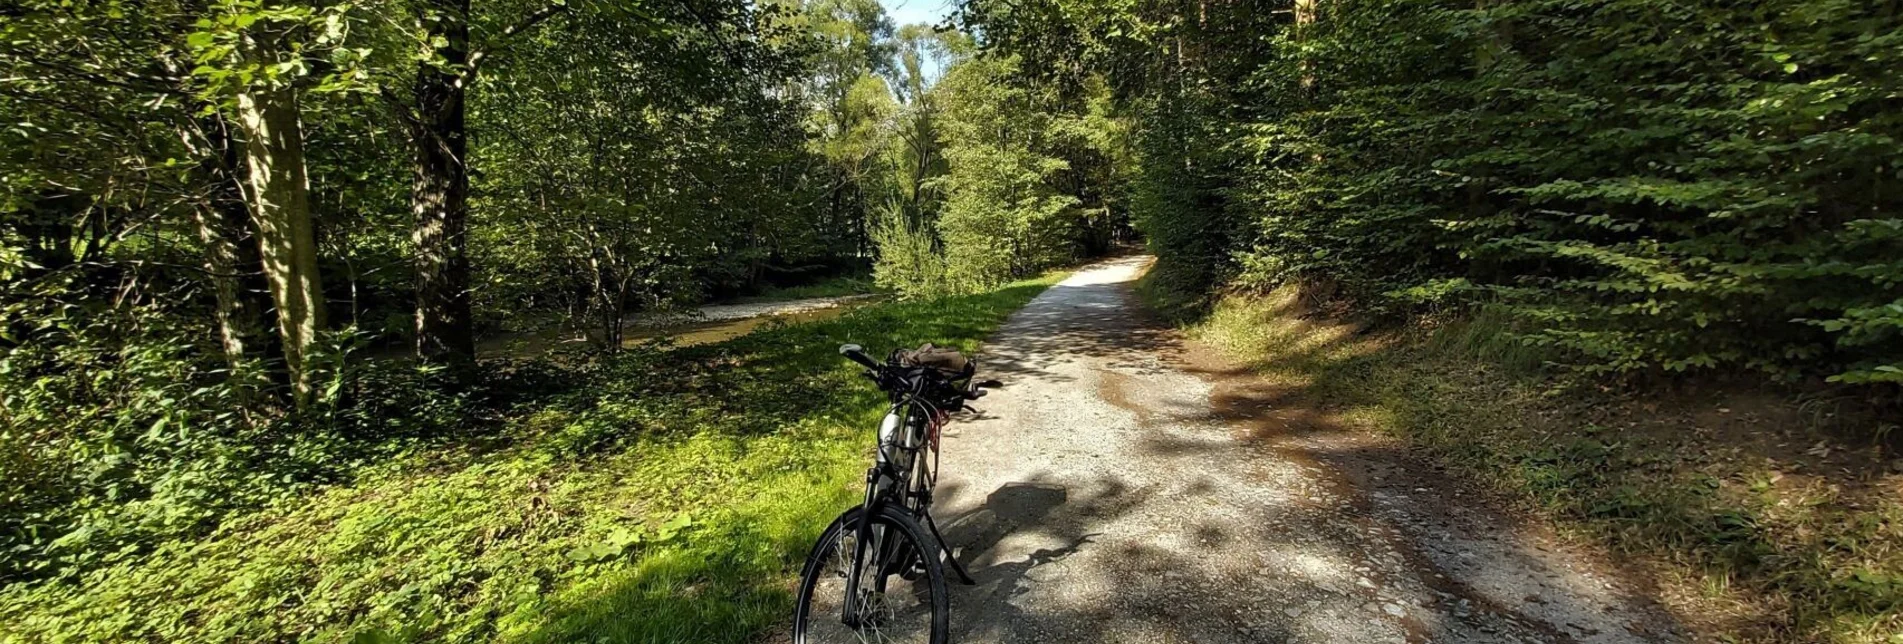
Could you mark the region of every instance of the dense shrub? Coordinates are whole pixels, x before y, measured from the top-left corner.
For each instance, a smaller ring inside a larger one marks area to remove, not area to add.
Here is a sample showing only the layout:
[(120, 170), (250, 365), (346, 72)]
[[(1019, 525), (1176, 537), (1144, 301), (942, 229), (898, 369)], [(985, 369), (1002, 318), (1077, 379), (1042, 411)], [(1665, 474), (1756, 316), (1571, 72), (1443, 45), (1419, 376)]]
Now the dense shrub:
[(281, 384), (268, 379), (264, 365), (228, 365), (217, 359), (206, 329), (165, 306), (147, 301), (109, 303), (77, 297), (57, 275), (35, 281), (31, 292), (7, 291), (0, 322), (10, 336), (0, 355), (0, 581), (81, 571), (137, 555), (152, 543), (210, 530), (229, 511), (255, 507), (349, 476), (351, 472), (404, 449), (409, 442), (431, 436), (461, 439), (483, 422), (470, 394), (450, 395), (433, 386), (430, 373), (407, 364), (358, 359), (365, 337), (335, 334), (316, 361), (323, 393), (300, 413), (285, 409)]
[(940, 293), (946, 288), (947, 270), (945, 258), (934, 230), (927, 226), (915, 223), (896, 207), (878, 220), (872, 231), (872, 237), (879, 254), (874, 269), (874, 277), (878, 284), (906, 293)]
[(947, 199), (939, 228), (945, 243), (951, 281), (969, 290), (991, 287), (1009, 280), (1027, 277), (1077, 256), (1078, 198), (1059, 190), (1051, 180), (1059, 172), (1069, 168), (1068, 162), (1051, 154), (1054, 119), (1032, 92), (1009, 83), (1018, 61), (1004, 58), (977, 58), (951, 69), (941, 88), (955, 98), (947, 101), (945, 135), (950, 171), (939, 180)]
[(971, 12), (998, 49), (1031, 57), (1024, 69), (1060, 87), (1100, 73), (1111, 79), (1146, 143), (1137, 218), (1164, 266), (1191, 288), (1236, 281), (1255, 287), (1315, 277), (1373, 309), (1408, 311), (1430, 306), (1499, 302), (1518, 318), (1521, 341), (1550, 348), (1560, 361), (1596, 372), (1752, 369), (1778, 378), (1825, 377), (1848, 383), (1903, 382), (1903, 191), (1896, 190), (1903, 115), (1896, 104), (1903, 21), (1895, 3), (1840, 0), (1660, 3), (1637, 0), (1556, 0), (1475, 4), (1422, 1), (1198, 4), (1193, 12), (1165, 2), (1110, 7), (1066, 0), (1022, 4), (976, 2)]

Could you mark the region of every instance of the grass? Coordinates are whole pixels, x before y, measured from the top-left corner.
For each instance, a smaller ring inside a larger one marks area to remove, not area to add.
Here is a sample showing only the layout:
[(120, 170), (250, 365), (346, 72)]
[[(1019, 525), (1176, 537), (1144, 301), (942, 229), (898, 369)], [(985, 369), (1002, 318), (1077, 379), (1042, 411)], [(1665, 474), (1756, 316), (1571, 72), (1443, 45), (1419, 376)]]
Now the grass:
[(750, 642), (788, 617), (792, 582), (807, 547), (834, 515), (853, 504), (881, 401), (834, 351), (844, 341), (880, 348), (929, 342), (970, 350), (1008, 315), (1056, 280), (1053, 276), (975, 295), (873, 305), (828, 322), (774, 327), (717, 345), (625, 353), (567, 377), (574, 387), (512, 417), (501, 448), (445, 450), (382, 468), (374, 475), (227, 522), (207, 538), (156, 544), (151, 553), (75, 580), (20, 584), (0, 590), (0, 642), (469, 642)]
[(1903, 474), (1887, 466), (1882, 419), (1814, 399), (1742, 385), (1684, 384), (1665, 390), (1566, 383), (1541, 369), (1540, 355), (1506, 338), (1504, 322), (1486, 315), (1431, 327), (1371, 332), (1357, 325), (1307, 316), (1293, 288), (1265, 295), (1223, 297), (1186, 325), (1192, 334), (1251, 364), (1261, 376), (1289, 386), (1308, 403), (1324, 407), (1345, 427), (1397, 436), (1454, 471), (1559, 526), (1565, 535), (1606, 548), (1635, 576), (1657, 588), (1671, 611), (1708, 641), (1903, 643)]

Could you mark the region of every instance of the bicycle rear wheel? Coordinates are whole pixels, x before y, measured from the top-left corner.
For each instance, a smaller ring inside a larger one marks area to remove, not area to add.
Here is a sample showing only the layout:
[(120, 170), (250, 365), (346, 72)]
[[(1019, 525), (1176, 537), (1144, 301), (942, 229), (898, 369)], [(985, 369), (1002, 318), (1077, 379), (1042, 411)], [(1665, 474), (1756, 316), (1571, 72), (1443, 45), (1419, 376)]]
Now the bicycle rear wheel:
[[(871, 518), (870, 539), (858, 569), (857, 598), (846, 597), (864, 514), (862, 507), (846, 511), (824, 532), (808, 558), (803, 571), (795, 610), (794, 644), (835, 644), (873, 642), (904, 644), (944, 644), (948, 641), (949, 599), (939, 544), (906, 514), (888, 505)], [(856, 619), (847, 620), (846, 608), (850, 600), (858, 607)]]

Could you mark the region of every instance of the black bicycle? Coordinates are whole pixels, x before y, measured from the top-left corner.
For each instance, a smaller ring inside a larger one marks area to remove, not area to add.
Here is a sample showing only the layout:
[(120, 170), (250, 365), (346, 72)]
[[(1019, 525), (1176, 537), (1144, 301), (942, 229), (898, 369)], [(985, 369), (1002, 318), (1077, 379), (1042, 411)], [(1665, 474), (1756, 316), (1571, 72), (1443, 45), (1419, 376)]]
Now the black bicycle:
[(946, 644), (948, 637), (950, 607), (944, 569), (947, 562), (963, 584), (974, 583), (961, 565), (947, 554), (940, 531), (929, 512), (937, 476), (941, 426), (958, 410), (1001, 384), (994, 380), (972, 383), (975, 365), (959, 353), (926, 345), (917, 350), (894, 350), (883, 364), (874, 360), (858, 344), (842, 345), (839, 353), (869, 369), (866, 375), (888, 394), (891, 405), (880, 426), (875, 463), (867, 472), (864, 502), (837, 517), (821, 536), (806, 561), (798, 591), (794, 631), (795, 644), (891, 642)]

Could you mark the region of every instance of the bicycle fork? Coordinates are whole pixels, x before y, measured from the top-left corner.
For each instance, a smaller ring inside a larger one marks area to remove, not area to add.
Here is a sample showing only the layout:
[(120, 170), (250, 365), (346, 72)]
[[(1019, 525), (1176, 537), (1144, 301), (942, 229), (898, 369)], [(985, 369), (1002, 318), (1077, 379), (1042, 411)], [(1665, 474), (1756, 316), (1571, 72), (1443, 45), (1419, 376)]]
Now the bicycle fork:
[(876, 490), (881, 468), (875, 466), (867, 470), (864, 502), (861, 506), (860, 522), (855, 529), (854, 550), (848, 572), (842, 621), (849, 628), (858, 628), (863, 617), (860, 613), (862, 600), (859, 586), (865, 568), (867, 555), (876, 536), (872, 526), (874, 516), (881, 509), (874, 505), (881, 500)]
[[(910, 429), (903, 414), (894, 411), (888, 413), (882, 420), (878, 436), (878, 445), (875, 465), (867, 470), (861, 520), (856, 532), (853, 557), (846, 586), (846, 603), (843, 620), (848, 627), (858, 628), (864, 616), (860, 615), (861, 594), (860, 583), (869, 555), (881, 560), (873, 563), (880, 568), (874, 571), (882, 587), (886, 554), (882, 531), (873, 529), (872, 524), (886, 498), (879, 488), (880, 477), (890, 474), (894, 485), (903, 485), (904, 478), (894, 471), (891, 454), (908, 442), (900, 433)], [(874, 592), (883, 592), (885, 588), (879, 587)]]

